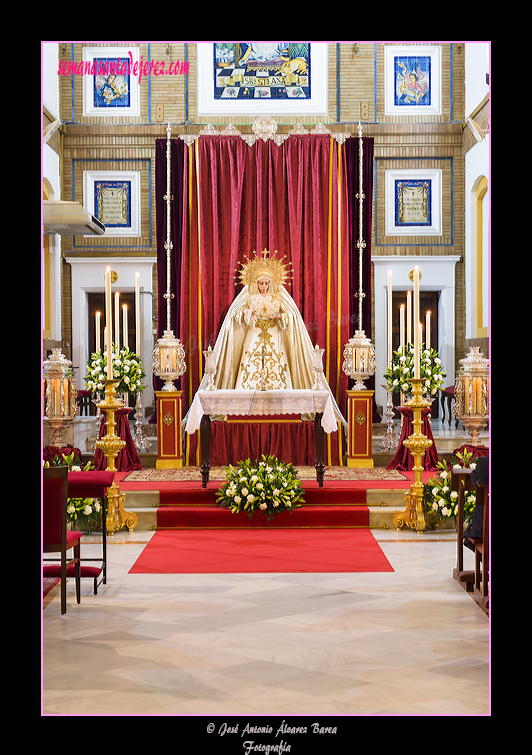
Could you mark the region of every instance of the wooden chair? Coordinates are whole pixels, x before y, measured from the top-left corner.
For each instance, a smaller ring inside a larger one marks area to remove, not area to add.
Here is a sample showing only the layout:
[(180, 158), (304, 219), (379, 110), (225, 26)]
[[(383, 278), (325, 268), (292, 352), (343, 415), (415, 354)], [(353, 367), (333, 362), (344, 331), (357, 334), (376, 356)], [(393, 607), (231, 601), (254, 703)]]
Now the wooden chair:
[(489, 483), (485, 482), (478, 482), (476, 485), (476, 506), (482, 506), (483, 511), (482, 528), (482, 540), (475, 542), (474, 550), (475, 556), (475, 573), (473, 595), (474, 599), (487, 614), (489, 610), (489, 540), (490, 536), (489, 521)]
[(471, 480), (471, 474), (472, 470), (469, 468), (462, 468), (452, 471), (451, 486), (451, 490), (458, 493), (457, 534), (457, 563), (452, 575), (468, 593), (472, 593), (474, 586), (474, 570), (464, 570), (464, 545), (463, 541), (464, 523), (464, 506), (466, 493), (475, 489)]
[[(66, 589), (67, 569), (74, 567), (74, 573), (76, 592), (76, 602), (80, 604), (80, 541), (83, 533), (67, 530), (68, 468), (64, 467), (47, 468), (43, 469), (42, 512), (42, 548), (43, 554), (54, 553), (60, 556), (53, 558), (43, 558), (43, 562), (60, 561), (61, 614), (66, 614)], [(73, 549), (73, 555), (68, 554)]]

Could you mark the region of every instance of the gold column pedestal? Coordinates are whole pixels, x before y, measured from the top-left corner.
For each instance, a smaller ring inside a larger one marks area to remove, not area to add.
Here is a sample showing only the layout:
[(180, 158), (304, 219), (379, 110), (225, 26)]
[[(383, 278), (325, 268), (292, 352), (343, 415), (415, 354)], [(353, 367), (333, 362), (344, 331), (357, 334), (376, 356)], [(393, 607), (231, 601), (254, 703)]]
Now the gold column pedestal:
[[(122, 400), (116, 396), (116, 387), (120, 381), (116, 380), (105, 380), (105, 399), (99, 403), (99, 407), (106, 415), (106, 435), (96, 441), (96, 447), (100, 449), (108, 461), (106, 471), (116, 472), (115, 460), (118, 454), (126, 444), (116, 433), (115, 412), (124, 405)], [(138, 517), (135, 513), (126, 512), (124, 508), (125, 494), (121, 493), (117, 485), (115, 481), (107, 491), (107, 514), (105, 523), (107, 534), (111, 536), (125, 525), (131, 532), (138, 522)]]
[(421, 433), (422, 419), (422, 410), (431, 406), (431, 402), (422, 398), (422, 379), (411, 379), (413, 390), (413, 396), (406, 405), (413, 410), (413, 420), (414, 432), (403, 443), (411, 452), (414, 458), (414, 481), (411, 485), (409, 492), (404, 494), (406, 507), (403, 511), (393, 515), (392, 521), (398, 530), (405, 525), (416, 530), (418, 534), (423, 534), (425, 527), (425, 519), (423, 509), (423, 488), (422, 475), (423, 467), (422, 462), (425, 451), (432, 446), (433, 442)]

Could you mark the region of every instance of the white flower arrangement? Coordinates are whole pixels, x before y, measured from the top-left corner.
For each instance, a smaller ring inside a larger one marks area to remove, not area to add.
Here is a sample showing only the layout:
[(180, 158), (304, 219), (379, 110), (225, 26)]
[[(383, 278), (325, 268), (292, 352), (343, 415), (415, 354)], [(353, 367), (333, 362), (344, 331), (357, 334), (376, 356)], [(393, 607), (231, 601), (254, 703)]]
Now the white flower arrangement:
[[(451, 457), (448, 463), (444, 461), (437, 464), (438, 473), (424, 484), (423, 501), (428, 512), (432, 512), (437, 521), (444, 521), (452, 517), (456, 517), (458, 512), (458, 500), (459, 494), (455, 491), (451, 491), (450, 484), (452, 474), (450, 470), (462, 468), (476, 468), (476, 459), (471, 452), (465, 451), (463, 453), (457, 452), (455, 456)], [(470, 491), (464, 499), (464, 527), (471, 520), (476, 503), (476, 492)]]
[[(117, 390), (118, 394), (130, 393), (135, 395), (146, 388), (142, 383), (145, 373), (140, 357), (128, 349), (122, 348), (117, 354), (113, 346), (112, 353), (113, 379), (120, 380)], [(87, 387), (93, 393), (103, 393), (107, 376), (107, 352), (101, 350), (92, 354), (87, 367), (87, 374), (84, 380)]]
[(232, 513), (246, 512), (250, 519), (257, 510), (267, 515), (267, 521), (283, 511), (291, 511), (295, 508), (299, 508), (304, 501), (304, 491), (295, 469), (292, 464), (285, 464), (274, 457), (262, 455), (262, 461), (251, 463), (250, 459), (238, 462), (236, 467), (229, 465), (227, 469), (226, 481), (219, 489), (216, 494), (216, 498), (221, 507), (229, 508)]
[(77, 526), (92, 532), (97, 529), (101, 522), (101, 514), (102, 508), (100, 499), (92, 498), (69, 498), (67, 508), (68, 520)]
[[(412, 343), (405, 347), (399, 347), (392, 355), (392, 365), (388, 367), (384, 375), (387, 382), (387, 392), (392, 393), (401, 392), (407, 396), (411, 394), (411, 381), (414, 377), (414, 347)], [(436, 350), (424, 348), (424, 344), (420, 344), (420, 377), (423, 382), (424, 393), (434, 397), (438, 390), (442, 390), (446, 374)]]

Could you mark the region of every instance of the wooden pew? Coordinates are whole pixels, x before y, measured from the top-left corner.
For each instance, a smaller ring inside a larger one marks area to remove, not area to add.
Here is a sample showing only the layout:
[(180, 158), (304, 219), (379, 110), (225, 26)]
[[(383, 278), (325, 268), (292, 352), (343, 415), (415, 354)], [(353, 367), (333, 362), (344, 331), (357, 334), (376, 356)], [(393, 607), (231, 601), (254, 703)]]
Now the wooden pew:
[(471, 479), (471, 474), (472, 470), (468, 468), (452, 469), (451, 486), (452, 491), (458, 492), (457, 534), (457, 564), (453, 571), (453, 576), (468, 593), (473, 593), (475, 575), (474, 570), (464, 570), (464, 545), (463, 541), (464, 521), (464, 507), (466, 494), (475, 489)]
[(489, 612), (489, 540), (490, 536), (489, 519), (489, 483), (485, 482), (480, 482), (476, 484), (476, 506), (482, 506), (483, 512), (482, 537), (481, 541), (476, 541), (474, 546), (475, 558), (475, 574), (473, 594), (474, 599), (486, 614)]

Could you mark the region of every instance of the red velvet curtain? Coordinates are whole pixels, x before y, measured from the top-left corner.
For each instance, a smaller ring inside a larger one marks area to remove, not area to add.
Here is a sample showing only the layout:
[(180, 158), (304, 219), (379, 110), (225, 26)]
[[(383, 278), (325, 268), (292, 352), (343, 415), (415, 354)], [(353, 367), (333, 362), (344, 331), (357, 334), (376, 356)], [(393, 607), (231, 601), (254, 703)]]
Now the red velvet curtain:
[(200, 379), (203, 359), (202, 350), (215, 341), (218, 330), (230, 304), (240, 289), (235, 286), (234, 274), (245, 257), (266, 249), (277, 252), (291, 262), (293, 277), (289, 289), (301, 313), (313, 342), (326, 349), (324, 366), (331, 387), (344, 411), (346, 380), (341, 368), (343, 346), (350, 335), (349, 310), (349, 249), (345, 160), (342, 148), (332, 138), (308, 137), (291, 137), (280, 146), (259, 140), (251, 147), (238, 137), (202, 137), (188, 150), (186, 163), (191, 203), (185, 231), (188, 253), (182, 263), (181, 292), (181, 340), (186, 344), (190, 372), (187, 379), (186, 404), (191, 401)]
[(353, 136), (345, 142), (348, 196), (349, 228), (351, 262), (350, 263), (350, 284), (352, 293), (350, 307), (353, 325), (353, 331), (359, 328), (358, 319), (359, 310), (358, 300), (355, 296), (359, 287), (359, 256), (356, 244), (359, 238), (359, 217), (360, 201), (357, 196), (361, 190), (364, 195), (362, 209), (362, 237), (365, 243), (362, 264), (362, 287), (365, 294), (362, 309), (362, 327), (368, 338), (372, 337), (371, 306), (372, 276), (371, 265), (372, 211), (374, 141), (372, 137), (362, 137), (362, 187), (360, 187), (359, 138)]
[[(313, 343), (325, 349), (324, 362), (325, 376), (345, 416), (348, 379), (341, 369), (344, 345), (356, 329), (358, 274), (357, 231), (358, 139), (352, 138), (341, 145), (327, 136), (292, 136), (279, 146), (272, 141), (257, 140), (251, 147), (239, 137), (203, 136), (187, 148), (182, 140), (172, 140), (172, 178), (179, 183), (174, 189), (172, 241), (173, 245), (173, 273), (180, 285), (171, 285), (176, 297), (172, 314), (172, 327), (185, 346), (187, 371), (181, 380), (184, 413), (188, 410), (203, 374), (203, 350), (215, 342), (224, 315), (240, 288), (234, 276), (244, 258), (266, 249), (277, 252), (291, 263), (293, 279), (287, 286), (300, 311)], [(162, 197), (166, 192), (165, 139), (157, 144), (156, 183), (158, 256), (159, 299), (159, 332), (166, 327), (166, 301), (161, 298), (166, 288), (166, 259), (164, 249), (166, 234), (166, 211)], [(365, 236), (364, 269), (365, 312), (363, 326), (369, 336), (371, 329), (371, 279), (370, 256), (371, 217), (371, 186), (364, 187)], [(365, 176), (372, 178), (373, 139), (365, 139)]]
[[(182, 140), (169, 140), (171, 161), (170, 184), (171, 199), (170, 208), (171, 239), (173, 246), (171, 254), (170, 288), (174, 296), (170, 303), (170, 324), (175, 336), (179, 337), (180, 288), (183, 233), (183, 217), (186, 206), (187, 187), (184, 167), (186, 146)], [(167, 265), (165, 243), (167, 239), (167, 204), (164, 198), (167, 192), (167, 139), (157, 139), (156, 144), (155, 162), (156, 230), (157, 252), (158, 303), (158, 314), (157, 337), (161, 337), (167, 328), (167, 305), (164, 296), (167, 289)], [(153, 383), (155, 390), (162, 390), (163, 382), (154, 375)]]

